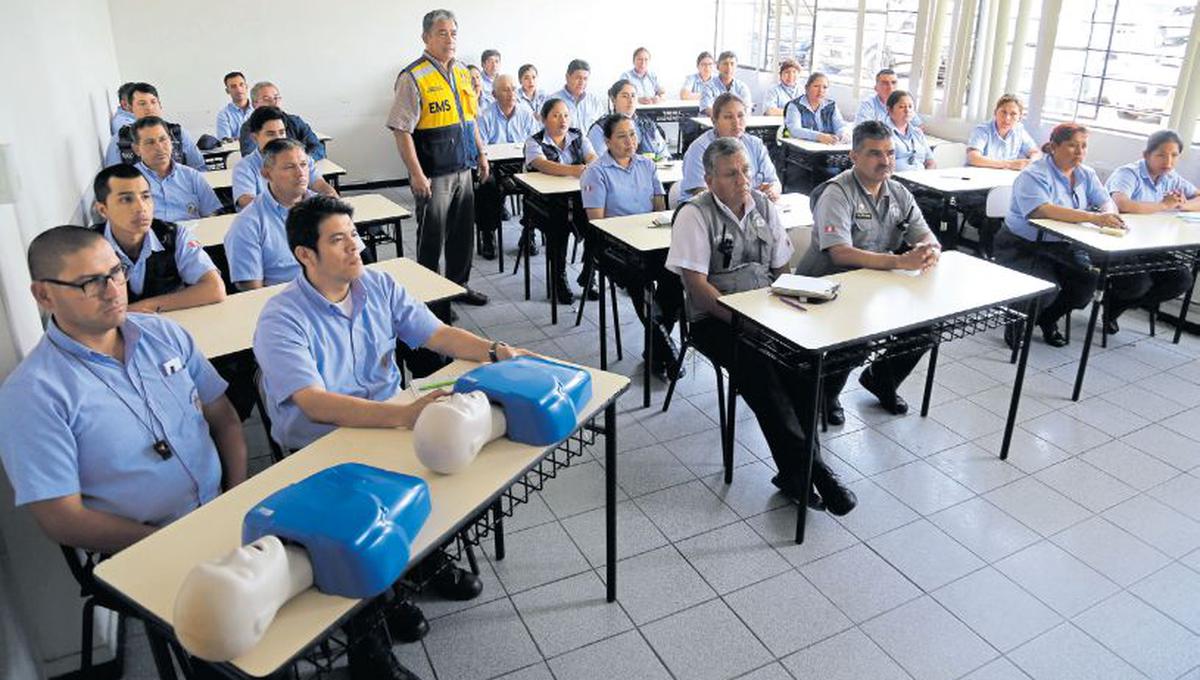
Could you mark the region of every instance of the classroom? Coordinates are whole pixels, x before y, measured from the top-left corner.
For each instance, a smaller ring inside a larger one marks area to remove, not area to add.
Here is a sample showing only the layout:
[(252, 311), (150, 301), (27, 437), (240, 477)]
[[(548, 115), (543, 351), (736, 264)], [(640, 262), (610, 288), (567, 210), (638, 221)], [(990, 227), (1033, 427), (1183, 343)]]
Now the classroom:
[(1200, 256), (1200, 0), (674, 0), (569, 6), (542, 0), (508, 3), (57, 0), (3, 5), (0, 124), (0, 677), (7, 679), (572, 680), (599, 679), (1200, 680), (1200, 321), (1194, 296)]

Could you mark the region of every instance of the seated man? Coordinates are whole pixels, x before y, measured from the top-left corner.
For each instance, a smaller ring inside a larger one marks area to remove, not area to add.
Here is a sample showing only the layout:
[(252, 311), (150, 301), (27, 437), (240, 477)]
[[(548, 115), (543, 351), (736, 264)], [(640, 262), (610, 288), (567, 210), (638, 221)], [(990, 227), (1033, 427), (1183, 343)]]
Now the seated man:
[[(937, 263), (940, 247), (909, 190), (891, 177), (895, 167), (895, 153), (891, 131), (883, 122), (868, 121), (854, 127), (851, 156), (852, 167), (815, 188), (811, 199), (814, 205), (814, 235), (809, 249), (796, 267), (796, 274), (821, 276), (859, 268), (880, 269), (927, 270)], [(895, 415), (906, 413), (909, 406), (896, 390), (925, 353), (921, 351), (892, 356), (888, 352), (860, 374), (859, 383), (877, 398), (884, 409)], [(824, 378), (825, 412), (830, 424), (844, 424), (844, 412), (838, 397), (848, 377), (847, 372)]]
[(124, 164), (118, 164), (101, 170), (94, 180), (95, 210), (106, 221), (90, 227), (105, 237), (127, 270), (127, 296), (129, 312), (156, 313), (215, 303), (225, 299), (225, 289), (219, 271), (194, 236), (191, 228), (183, 224), (178, 225), (154, 217), (155, 202), (148, 181), (139, 170)]
[[(302, 143), (308, 156), (314, 163), (326, 157), (325, 145), (313, 130), (300, 116), (285, 112), (285, 125), (288, 137)], [(262, 81), (255, 84), (251, 89), (251, 101), (254, 107), (271, 106), (281, 108), (282, 97), (274, 83)], [(247, 125), (244, 122), (238, 135), (241, 153), (243, 157), (250, 155), (256, 148), (255, 141)]]
[(607, 113), (607, 103), (599, 96), (586, 90), (590, 73), (590, 65), (582, 59), (573, 59), (568, 63), (565, 86), (559, 91), (551, 95), (547, 99), (557, 98), (562, 100), (567, 106), (573, 126), (585, 133), (596, 120)]
[[(896, 90), (898, 85), (898, 77), (895, 71), (889, 68), (884, 68), (877, 72), (874, 90), (875, 94), (866, 98), (861, 102), (854, 119), (855, 124), (870, 120), (885, 122), (889, 116), (887, 102), (892, 92)], [(915, 99), (914, 101), (914, 113), (910, 123), (925, 131), (924, 121), (919, 114), (915, 113)]]
[[(666, 267), (681, 276), (685, 292), (685, 307), (690, 323), (690, 337), (695, 347), (721, 366), (732, 366), (731, 313), (716, 302), (720, 295), (763, 287), (784, 271), (792, 253), (792, 243), (781, 223), (777, 207), (761, 193), (751, 188), (749, 160), (739, 139), (722, 136), (709, 145), (702, 156), (708, 191), (682, 206), (676, 213)], [(779, 473), (771, 481), (794, 502), (802, 496), (804, 453), (809, 450), (810, 423), (800, 421), (800, 414), (811, 414), (813, 407), (807, 396), (808, 388), (797, 379), (793, 367), (783, 367), (748, 348), (738, 356), (738, 391), (757, 417)], [(829, 512), (842, 516), (852, 510), (857, 502), (853, 493), (841, 485), (836, 475), (822, 462), (818, 449), (812, 465), (812, 481)]]
[[(523, 143), (541, 128), (532, 110), (518, 102), (516, 81), (510, 75), (502, 74), (494, 78), (493, 103), (483, 109), (477, 120), (478, 129), (484, 144), (509, 143)], [(481, 237), (479, 253), (483, 258), (490, 260), (496, 258), (495, 237), (504, 217), (503, 193), (499, 184), (499, 179), (493, 171), (476, 189), (476, 225)]]
[(300, 267), (287, 243), (285, 222), (289, 208), (315, 193), (309, 190), (310, 161), (301, 142), (286, 138), (271, 141), (264, 146), (262, 173), (267, 181), (267, 187), (234, 220), (225, 236), (224, 241), (232, 281), (239, 290), (249, 290), (291, 281), (300, 273)]
[(131, 109), (130, 94), (132, 87), (137, 83), (131, 82), (126, 82), (119, 87), (117, 93), (119, 103), (117, 108), (114, 111), (110, 119), (110, 130), (111, 134), (116, 135), (121, 127), (130, 124), (136, 120)]
[(481, 74), (484, 93), (490, 93), (494, 91), (495, 87), (495, 80), (498, 76), (500, 72), (501, 60), (501, 55), (498, 50), (489, 48), (484, 50), (481, 54), (480, 60)]
[(780, 62), (778, 70), (779, 74), (779, 81), (766, 95), (763, 105), (763, 115), (771, 116), (782, 115), (789, 102), (805, 93), (797, 82), (801, 68), (798, 62), (792, 59), (785, 59)]
[(244, 74), (238, 71), (234, 71), (225, 75), (223, 79), (226, 93), (230, 98), (230, 103), (226, 104), (218, 113), (216, 119), (216, 136), (223, 141), (231, 141), (237, 138), (242, 125), (250, 115), (253, 110), (248, 93), (248, 87)]
[[(238, 161), (233, 170), (232, 179), (232, 190), (237, 210), (241, 210), (265, 190), (266, 184), (262, 169), (263, 163), (262, 150), (270, 141), (287, 137), (286, 116), (281, 110), (273, 106), (264, 106), (254, 110), (247, 122), (257, 146), (254, 152)], [(324, 195), (337, 196), (336, 190), (322, 177), (318, 174), (315, 163), (311, 163), (309, 169), (309, 188)]]
[(744, 82), (736, 79), (737, 57), (733, 51), (725, 51), (720, 53), (717, 63), (718, 74), (716, 78), (711, 79), (701, 94), (698, 106), (700, 115), (711, 115), (714, 102), (720, 95), (728, 93), (736, 96), (743, 102), (748, 116), (753, 110), (752, 95), (749, 86)]
[[(202, 171), (207, 168), (203, 157), (190, 134), (178, 124), (162, 121), (162, 109), (156, 88), (148, 83), (135, 83), (130, 88), (130, 107), (135, 121), (150, 117), (159, 118), (168, 133), (173, 144), (172, 156), (177, 163)], [(111, 138), (105, 153), (104, 162), (106, 166), (119, 163), (134, 164), (137, 158), (133, 150), (134, 139), (132, 133), (132, 122), (118, 129)]]
[(168, 125), (160, 118), (151, 116), (141, 118), (127, 129), (131, 129), (132, 149), (139, 160), (134, 167), (146, 178), (154, 199), (155, 217), (168, 222), (176, 222), (210, 216), (221, 210), (222, 205), (211, 186), (199, 171), (177, 162), (173, 155), (174, 143), (168, 131)]

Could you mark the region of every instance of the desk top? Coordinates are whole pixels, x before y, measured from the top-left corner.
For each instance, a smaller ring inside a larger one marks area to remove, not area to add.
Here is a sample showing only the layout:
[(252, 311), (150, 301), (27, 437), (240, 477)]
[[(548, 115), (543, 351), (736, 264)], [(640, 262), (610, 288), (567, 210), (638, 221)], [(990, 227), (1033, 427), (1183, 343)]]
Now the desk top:
[[(745, 117), (746, 129), (759, 128), (768, 128), (779, 127), (784, 124), (784, 117), (781, 115), (767, 116), (769, 115), (751, 115)], [(697, 116), (690, 119), (705, 129), (714, 127), (711, 118), (706, 116)]]
[[(166, 623), (173, 620), (174, 600), (186, 575), (198, 563), (222, 556), (241, 545), (242, 518), (254, 505), (277, 490), (337, 464), (357, 462), (420, 477), (428, 483), (433, 501), (431, 514), (411, 547), (412, 556), (420, 556), (453, 534), (461, 522), (479, 513), (497, 493), (514, 483), (552, 447), (533, 447), (502, 439), (489, 443), (471, 465), (454, 475), (439, 475), (425, 468), (414, 455), (411, 430), (391, 429), (340, 428), (256, 475), (202, 507), (101, 563), (95, 571), (96, 577)], [(232, 663), (251, 676), (264, 676), (274, 671), (322, 636), (360, 601), (323, 594), (312, 587), (283, 606), (258, 646)], [(629, 378), (591, 368), (593, 397), (581, 413), (580, 425), (598, 413), (629, 386)], [(476, 365), (459, 361), (440, 371), (439, 375), (456, 376)]]
[(823, 351), (923, 325), (966, 312), (992, 307), (1053, 289), (1053, 284), (971, 256), (952, 251), (943, 253), (937, 267), (922, 275), (912, 276), (895, 272), (864, 269), (833, 275), (841, 284), (839, 298), (825, 304), (805, 303), (808, 312), (800, 311), (781, 301), (766, 288), (722, 296), (719, 303), (807, 350)]
[(955, 193), (985, 191), (998, 187), (1011, 186), (1019, 174), (1016, 170), (966, 166), (962, 167), (909, 170), (895, 173), (895, 179), (920, 185), (941, 193)]
[[(221, 303), (167, 312), (162, 315), (181, 324), (194, 338), (199, 349), (210, 359), (250, 348), (258, 318), (269, 299), (281, 291), (284, 284), (229, 295)], [(465, 289), (407, 258), (393, 258), (366, 266), (389, 274), (411, 294), (426, 303), (447, 299), (463, 293)]]
[(805, 152), (812, 153), (847, 153), (852, 150), (852, 145), (848, 143), (826, 144), (821, 142), (810, 140), (803, 140), (791, 137), (787, 137), (780, 140), (785, 144)]
[(240, 151), (240, 143), (236, 140), (223, 143), (215, 148), (201, 151), (202, 155), (207, 158), (212, 157), (223, 157), (233, 153)]
[(1074, 224), (1044, 219), (1030, 220), (1037, 227), (1098, 252), (1113, 254), (1143, 252), (1200, 246), (1200, 222), (1181, 219), (1175, 211), (1150, 214), (1121, 214), (1129, 230), (1125, 236), (1119, 237), (1100, 233), (1097, 227), (1086, 224)]
[(699, 100), (691, 100), (669, 99), (650, 104), (637, 104), (637, 110), (644, 111), (678, 110), (689, 109), (698, 110), (699, 104)]
[[(231, 189), (233, 167), (227, 167), (220, 170), (209, 170), (201, 173), (214, 190)], [(346, 169), (325, 157), (317, 162), (316, 168), (319, 175), (325, 178), (347, 174)]]
[(523, 160), (524, 156), (523, 150), (525, 146), (521, 143), (497, 143), (485, 145), (485, 154), (490, 162), (502, 161)]
[[(528, 189), (544, 196), (574, 193), (580, 191), (580, 179), (575, 177), (555, 176), (534, 171), (519, 173), (512, 176)], [(659, 180), (666, 186), (681, 181), (683, 176), (682, 161), (665, 161), (657, 164)]]
[[(357, 224), (410, 218), (411, 213), (402, 206), (379, 194), (367, 194), (365, 195), (347, 196), (342, 199), (355, 208), (354, 220)], [(226, 234), (236, 216), (235, 212), (184, 222), (194, 228), (194, 232), (203, 247), (209, 247), (221, 245)]]
[(932, 135), (926, 133), (925, 137), (927, 142), (931, 148), (938, 146), (940, 144), (946, 144), (951, 143), (949, 140)]

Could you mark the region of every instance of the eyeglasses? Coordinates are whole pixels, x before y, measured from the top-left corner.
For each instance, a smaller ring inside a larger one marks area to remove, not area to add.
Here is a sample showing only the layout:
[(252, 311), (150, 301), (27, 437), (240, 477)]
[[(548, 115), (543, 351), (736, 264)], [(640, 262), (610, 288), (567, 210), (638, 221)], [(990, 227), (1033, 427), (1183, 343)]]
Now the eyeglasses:
[(119, 286), (124, 286), (127, 281), (128, 267), (122, 263), (106, 274), (102, 274), (90, 277), (78, 283), (46, 278), (38, 280), (42, 282), (80, 289), (86, 298), (95, 298), (100, 296), (107, 288), (109, 281)]

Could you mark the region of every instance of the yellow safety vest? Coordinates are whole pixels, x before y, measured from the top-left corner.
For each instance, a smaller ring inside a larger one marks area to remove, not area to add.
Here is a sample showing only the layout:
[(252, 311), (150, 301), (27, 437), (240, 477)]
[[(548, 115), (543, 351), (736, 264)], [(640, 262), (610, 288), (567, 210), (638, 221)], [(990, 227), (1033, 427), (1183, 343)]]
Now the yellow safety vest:
[(478, 109), (468, 70), (456, 62), (452, 63), (452, 74), (456, 87), (452, 88), (445, 76), (427, 56), (422, 56), (403, 70), (414, 78), (420, 97), (420, 114), (413, 136), (419, 163), (427, 176), (431, 177), (454, 173), (475, 166), (478, 154), (474, 132)]

